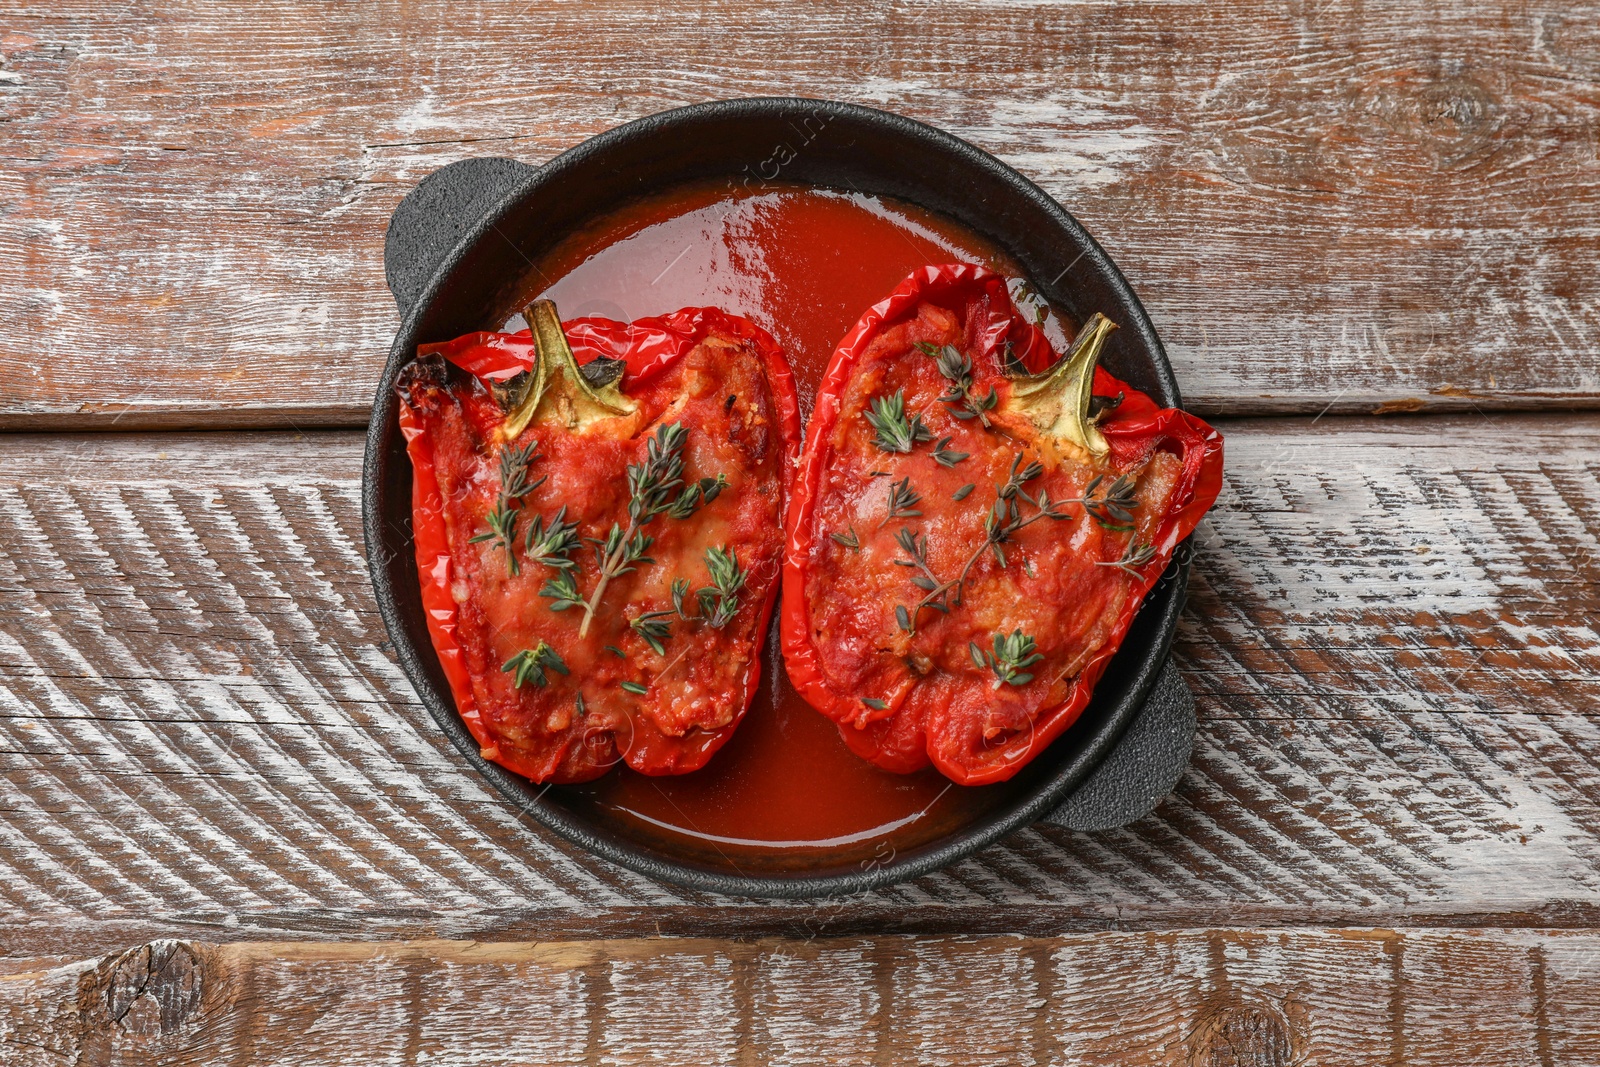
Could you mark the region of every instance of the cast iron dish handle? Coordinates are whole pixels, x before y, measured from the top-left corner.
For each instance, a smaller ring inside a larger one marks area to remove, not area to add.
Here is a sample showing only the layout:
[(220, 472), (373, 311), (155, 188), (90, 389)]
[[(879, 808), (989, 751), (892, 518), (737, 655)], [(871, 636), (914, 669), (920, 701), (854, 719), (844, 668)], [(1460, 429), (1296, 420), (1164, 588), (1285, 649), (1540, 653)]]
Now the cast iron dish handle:
[[(1194, 702), (1188, 687), (1169, 658), (1146, 701), (1113, 750), (1059, 807), (1045, 815), (1041, 821), (1079, 831), (1106, 830), (1124, 826), (1144, 816), (1174, 787), (1189, 760), (1196, 726)], [(402, 315), (406, 314), (445, 258), (483, 214), (501, 202), (510, 189), (536, 169), (510, 159), (489, 157), (460, 160), (431, 173), (394, 210), (386, 236), (384, 257), (386, 280)]]

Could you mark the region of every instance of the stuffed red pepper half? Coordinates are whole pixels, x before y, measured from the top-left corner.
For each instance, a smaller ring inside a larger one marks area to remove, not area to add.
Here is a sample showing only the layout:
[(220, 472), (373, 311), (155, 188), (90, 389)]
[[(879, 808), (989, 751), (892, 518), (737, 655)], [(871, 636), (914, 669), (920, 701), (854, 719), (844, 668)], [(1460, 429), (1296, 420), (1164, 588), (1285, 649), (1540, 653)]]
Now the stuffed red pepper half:
[(931, 764), (957, 784), (985, 784), (1012, 777), (1076, 720), (1148, 591), (1220, 492), (1222, 437), (1204, 422), (1179, 410), (1166, 410), (1096, 366), (1112, 323), (1096, 314), (1081, 326), (1067, 353), (1057, 355), (1042, 330), (1017, 311), (1004, 278), (979, 266), (923, 267), (865, 315), (837, 348), (816, 400), (792, 504), (784, 574), (783, 649), (790, 678), (808, 702), (835, 721), (851, 750), (888, 770), (907, 773)]
[(763, 639), (778, 587), (786, 492), (800, 448), (797, 394), (784, 356), (771, 337), (752, 323), (711, 308), (626, 323), (590, 318), (562, 324), (548, 300), (527, 308), (528, 332), (475, 334), (424, 347), (400, 375), (401, 424), (414, 470), (414, 534), (430, 634), (462, 717), (486, 757), (541, 783), (594, 779), (619, 761), (649, 775), (696, 771), (734, 733), (757, 687)]

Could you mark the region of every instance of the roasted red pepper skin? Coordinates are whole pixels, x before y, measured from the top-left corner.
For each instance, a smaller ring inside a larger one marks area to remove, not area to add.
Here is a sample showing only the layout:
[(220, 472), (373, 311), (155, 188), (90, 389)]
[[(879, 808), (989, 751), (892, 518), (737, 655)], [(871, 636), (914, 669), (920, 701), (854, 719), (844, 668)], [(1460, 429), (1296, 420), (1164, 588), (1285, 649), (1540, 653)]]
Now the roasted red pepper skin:
[[(624, 323), (602, 318), (580, 318), (561, 324), (576, 361), (581, 365), (603, 357), (624, 360), (623, 390), (645, 386), (667, 371), (708, 336), (732, 337), (749, 344), (760, 354), (778, 418), (784, 503), (798, 460), (801, 435), (798, 394), (787, 359), (771, 336), (749, 321), (714, 308), (686, 308), (668, 315)], [(459, 610), (451, 591), (453, 564), (432, 448), (421, 420), (402, 394), (398, 420), (413, 468), (413, 535), (423, 604), (430, 636), (464, 724), (491, 758), (535, 779), (560, 783), (588, 780), (609, 769), (610, 763), (591, 766), (576, 751), (553, 771), (542, 773), (494, 755), (496, 743), (480, 716), (458, 630)], [(756, 690), (760, 674), (760, 641), (744, 675), (743, 700), (731, 722), (717, 730), (697, 730), (682, 739), (634, 724), (635, 745), (625, 756), (630, 766), (645, 774), (678, 774), (698, 769), (734, 734)], [(436, 355), (485, 382), (504, 382), (533, 366), (535, 346), (529, 330), (514, 333), (476, 332), (442, 343), (419, 346), (418, 357)], [(765, 634), (781, 583), (772, 581), (761, 604), (756, 633)]]
[(922, 267), (864, 315), (839, 344), (818, 392), (790, 505), (783, 579), (782, 646), (789, 678), (807, 702), (835, 722), (849, 748), (888, 770), (909, 774), (931, 763), (958, 784), (980, 785), (1009, 779), (1076, 721), (1152, 586), (1166, 568), (1178, 543), (1189, 536), (1221, 491), (1223, 439), (1212, 427), (1182, 410), (1166, 409), (1102, 369), (1095, 370), (1093, 394), (1124, 399), (1098, 422), (1114, 464), (1140, 463), (1157, 450), (1175, 453), (1182, 460), (1175, 487), (1151, 541), (1155, 554), (1139, 570), (1137, 590), (1114, 620), (1107, 643), (1078, 672), (1065, 699), (1036, 713), (1020, 750), (977, 752), (940, 733), (939, 724), (895, 713), (861, 725), (860, 693), (839, 692), (829, 685), (813, 633), (806, 583), (819, 540), (829, 534), (813, 522), (833, 454), (830, 438), (840, 417), (842, 399), (867, 349), (884, 331), (914, 320), (924, 303), (953, 312), (963, 324), (968, 355), (998, 368), (1005, 349), (1031, 373), (1041, 373), (1058, 359), (1045, 333), (1018, 313), (1002, 276), (973, 264)]

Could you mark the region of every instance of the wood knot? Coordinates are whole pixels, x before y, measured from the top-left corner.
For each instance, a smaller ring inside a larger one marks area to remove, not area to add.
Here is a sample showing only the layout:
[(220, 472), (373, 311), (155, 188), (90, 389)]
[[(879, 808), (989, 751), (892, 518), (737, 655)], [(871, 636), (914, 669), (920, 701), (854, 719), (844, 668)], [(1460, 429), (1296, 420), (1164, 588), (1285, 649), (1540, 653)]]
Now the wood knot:
[(1409, 74), (1396, 74), (1364, 90), (1361, 109), (1393, 133), (1434, 156), (1434, 165), (1445, 170), (1460, 166), (1489, 146), (1499, 124), (1500, 109), (1487, 87), (1463, 75), (1447, 75), (1429, 79)]
[(1502, 99), (1509, 89), (1471, 75), (1463, 67), (1438, 64), (1433, 70), (1382, 70), (1366, 80), (1351, 80), (1332, 93), (1293, 67), (1272, 69), (1230, 81), (1208, 94), (1196, 124), (1194, 145), (1224, 173), (1246, 182), (1294, 192), (1347, 193), (1367, 189), (1393, 196), (1396, 177), (1433, 171), (1456, 172), (1480, 165), (1497, 150), (1506, 121)]
[(1303, 1028), (1290, 1018), (1298, 1015), (1291, 1005), (1280, 1006), (1263, 999), (1249, 998), (1214, 1006), (1203, 1014), (1188, 1042), (1188, 1067), (1289, 1067), (1300, 1062), (1304, 1041)]
[(133, 1035), (154, 1036), (169, 1034), (179, 1030), (200, 1006), (204, 986), (202, 961), (187, 944), (173, 940), (160, 940), (129, 950), (111, 959), (95, 984), (99, 991), (99, 1003), (89, 1006), (91, 1015), (103, 1011), (105, 1025)]

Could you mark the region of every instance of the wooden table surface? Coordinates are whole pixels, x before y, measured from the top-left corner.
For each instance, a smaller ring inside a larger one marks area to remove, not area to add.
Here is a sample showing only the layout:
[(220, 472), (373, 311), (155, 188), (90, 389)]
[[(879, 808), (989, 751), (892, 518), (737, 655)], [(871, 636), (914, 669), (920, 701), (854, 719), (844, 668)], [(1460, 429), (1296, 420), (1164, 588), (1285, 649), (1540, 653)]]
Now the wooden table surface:
[[(990, 3), (525, 2), (238, 5), (6, 0), (0, 13), (0, 611), (0, 1063), (362, 1064), (725, 1063), (1536, 1065), (1600, 1064), (1600, 7), (1540, 2)], [(1197, 751), (1175, 794), (1130, 828), (1089, 835), (1040, 826), (918, 882), (822, 904), (720, 899), (653, 883), (564, 848), (487, 789), (447, 745), (395, 665), (368, 589), (358, 518), (360, 432), (397, 318), (382, 277), (383, 227), (399, 197), (436, 166), (481, 154), (538, 162), (621, 121), (698, 100), (780, 92), (884, 106), (949, 129), (1013, 163), (1073, 211), (1121, 263), (1162, 332), (1187, 399), (1228, 435), (1228, 486), (1204, 528), (1176, 656), (1199, 702)]]

